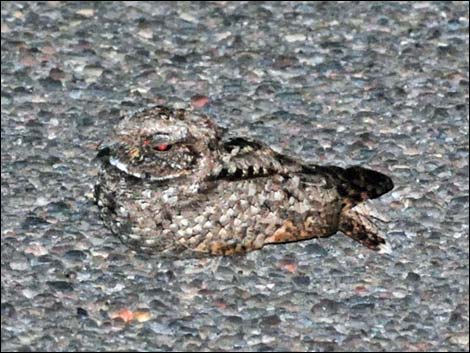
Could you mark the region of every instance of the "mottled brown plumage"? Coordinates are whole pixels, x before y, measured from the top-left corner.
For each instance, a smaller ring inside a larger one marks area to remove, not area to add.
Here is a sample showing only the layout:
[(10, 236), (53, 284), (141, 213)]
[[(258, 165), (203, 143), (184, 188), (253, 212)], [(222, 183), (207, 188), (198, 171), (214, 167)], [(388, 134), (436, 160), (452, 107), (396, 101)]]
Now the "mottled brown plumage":
[(202, 255), (227, 255), (259, 249), (265, 245), (330, 236), (339, 230), (371, 249), (384, 252), (389, 250), (373, 222), (368, 207), (362, 202), (379, 196), (394, 188), (391, 179), (380, 173), (359, 167), (343, 168), (328, 166), (309, 165), (275, 152), (263, 143), (242, 137), (226, 137), (211, 118), (192, 111), (178, 110), (158, 106), (123, 119), (110, 139), (101, 144), (98, 156), (103, 162), (95, 194), (104, 224), (124, 242), (137, 249), (158, 253), (187, 256)]

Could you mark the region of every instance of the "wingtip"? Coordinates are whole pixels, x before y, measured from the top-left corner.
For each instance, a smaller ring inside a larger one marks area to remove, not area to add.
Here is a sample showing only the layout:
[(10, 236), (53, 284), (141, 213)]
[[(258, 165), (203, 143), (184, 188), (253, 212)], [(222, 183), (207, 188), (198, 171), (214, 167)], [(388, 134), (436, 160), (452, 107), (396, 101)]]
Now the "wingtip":
[(375, 199), (392, 190), (394, 186), (392, 179), (388, 176), (380, 172), (357, 166), (353, 166), (345, 170), (345, 174), (349, 184), (349, 193), (359, 193), (362, 199)]

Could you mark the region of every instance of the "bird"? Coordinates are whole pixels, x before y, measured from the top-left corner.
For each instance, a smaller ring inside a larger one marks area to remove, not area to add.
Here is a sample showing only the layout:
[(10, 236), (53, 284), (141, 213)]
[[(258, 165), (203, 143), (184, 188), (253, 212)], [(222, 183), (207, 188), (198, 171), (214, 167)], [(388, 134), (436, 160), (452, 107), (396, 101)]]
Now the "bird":
[(271, 245), (328, 237), (340, 232), (368, 248), (381, 253), (390, 253), (391, 249), (377, 226), (373, 208), (365, 201), (377, 198), (393, 189), (393, 182), (387, 175), (361, 166), (343, 167), (311, 164), (275, 151), (265, 143), (249, 137), (237, 136), (218, 126), (213, 118), (193, 109), (180, 109), (159, 105), (122, 117), (111, 135), (99, 144), (96, 157), (101, 163), (94, 191), (94, 196), (103, 224), (132, 250), (154, 254), (187, 257), (223, 256), (242, 254)]

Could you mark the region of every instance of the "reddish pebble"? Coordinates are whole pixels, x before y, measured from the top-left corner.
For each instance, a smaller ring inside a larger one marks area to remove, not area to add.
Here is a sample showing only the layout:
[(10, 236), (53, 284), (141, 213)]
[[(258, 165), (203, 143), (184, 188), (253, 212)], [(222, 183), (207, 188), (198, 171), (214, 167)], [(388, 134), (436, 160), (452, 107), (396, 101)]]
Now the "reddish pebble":
[(32, 56), (27, 54), (28, 55), (25, 55), (21, 58), (20, 63), (24, 66), (33, 66), (37, 64), (37, 63), (36, 59)]
[(295, 273), (297, 269), (297, 265), (294, 261), (290, 261), (286, 260), (281, 262), (281, 267), (282, 269), (287, 271), (291, 273)]
[(221, 309), (225, 309), (227, 308), (227, 304), (222, 300), (216, 300), (214, 303), (217, 308)]
[(195, 108), (203, 108), (209, 102), (209, 98), (206, 96), (200, 95), (196, 95), (191, 98), (191, 105)]
[(363, 294), (367, 292), (367, 288), (365, 286), (361, 285), (355, 287), (355, 292), (359, 295)]
[(112, 314), (111, 317), (114, 319), (121, 319), (126, 323), (127, 323), (131, 322), (134, 318), (134, 313), (128, 309), (124, 308)]

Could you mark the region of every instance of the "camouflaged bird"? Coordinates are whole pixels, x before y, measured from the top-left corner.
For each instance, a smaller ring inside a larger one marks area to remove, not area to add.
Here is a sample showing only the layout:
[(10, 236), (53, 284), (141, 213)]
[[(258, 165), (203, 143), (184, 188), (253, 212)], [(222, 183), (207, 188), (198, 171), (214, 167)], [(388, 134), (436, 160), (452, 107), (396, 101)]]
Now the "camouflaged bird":
[(259, 249), (268, 244), (275, 244), (330, 236), (339, 231), (371, 249), (387, 253), (390, 249), (374, 224), (371, 210), (363, 201), (376, 198), (392, 189), (393, 184), (390, 178), (378, 172), (356, 166), (345, 169), (339, 167), (311, 165), (278, 153), (263, 143), (243, 137), (227, 137), (211, 118), (195, 112), (158, 106), (122, 119), (110, 140), (101, 144), (98, 157), (103, 163), (95, 190), (95, 196), (104, 224), (124, 242), (137, 249), (161, 254), (204, 255), (230, 255)]

